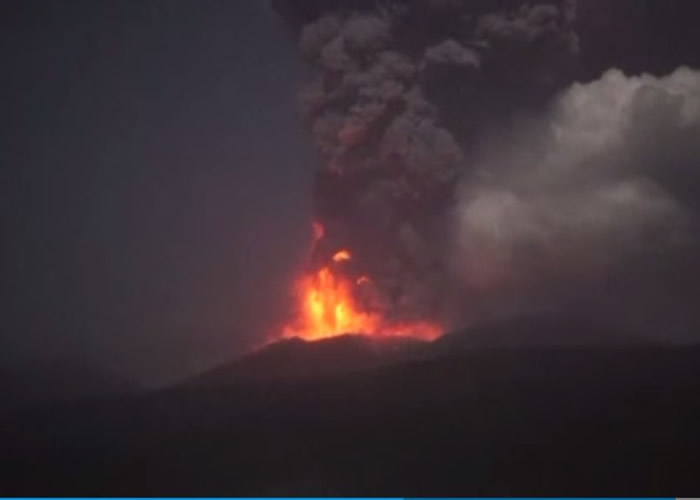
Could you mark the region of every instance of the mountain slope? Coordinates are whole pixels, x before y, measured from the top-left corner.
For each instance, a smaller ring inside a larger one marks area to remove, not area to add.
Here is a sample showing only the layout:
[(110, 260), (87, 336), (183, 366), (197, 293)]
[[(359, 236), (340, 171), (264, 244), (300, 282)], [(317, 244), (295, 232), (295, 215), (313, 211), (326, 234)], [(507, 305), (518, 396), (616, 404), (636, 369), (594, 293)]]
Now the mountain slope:
[(296, 338), (276, 342), (196, 377), (186, 384), (198, 386), (214, 385), (254, 380), (256, 381), (305, 378), (367, 370), (409, 359), (419, 354), (427, 343), (404, 337), (373, 338), (361, 335), (344, 335), (315, 341), (306, 341)]
[(689, 348), (604, 348), (600, 347), (470, 351), (430, 360), (416, 360), (382, 366), (378, 369), (326, 377), (270, 381), (264, 386), (183, 387), (135, 398), (49, 409), (0, 425), (0, 441), (11, 460), (0, 473), (0, 492), (25, 495), (198, 496), (206, 495), (265, 496), (582, 496), (668, 496), (691, 493), (700, 487), (697, 455), (700, 376), (700, 350)]
[(427, 342), (405, 337), (388, 337), (380, 338), (361, 335), (346, 335), (313, 341), (305, 341), (297, 337), (273, 343), (231, 362), (222, 365), (189, 380), (185, 385), (198, 386), (212, 386), (250, 381), (289, 380), (364, 371), (404, 361), (458, 355), (463, 351), (490, 349), (516, 349), (618, 347), (647, 347), (652, 345), (650, 341), (642, 337), (622, 330), (580, 319), (553, 315), (530, 315), (497, 321), (450, 333), (432, 342)]

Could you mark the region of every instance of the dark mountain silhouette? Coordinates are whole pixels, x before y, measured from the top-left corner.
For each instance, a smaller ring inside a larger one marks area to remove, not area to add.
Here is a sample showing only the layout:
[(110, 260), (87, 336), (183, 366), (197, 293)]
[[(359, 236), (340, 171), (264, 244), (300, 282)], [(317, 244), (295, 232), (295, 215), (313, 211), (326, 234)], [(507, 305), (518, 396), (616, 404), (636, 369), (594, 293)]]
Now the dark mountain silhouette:
[[(0, 495), (230, 496), (688, 496), (700, 488), (696, 443), (700, 441), (700, 348), (663, 346), (642, 342), (608, 342), (611, 331), (589, 332), (587, 338), (605, 337), (606, 342), (559, 346), (535, 341), (524, 347), (462, 348), (456, 333), (449, 349), (435, 351), (436, 344), (417, 344), (395, 339), (385, 344), (374, 344), (364, 337), (350, 336), (318, 342), (287, 341), (270, 346), (183, 384), (161, 391), (69, 402), (36, 408), (0, 420), (0, 438), (5, 456), (13, 458), (0, 471)], [(559, 337), (559, 333), (539, 331), (547, 326), (539, 322), (502, 324), (502, 339), (517, 338), (533, 327), (543, 340)]]
[(349, 334), (315, 341), (305, 341), (299, 338), (294, 338), (273, 343), (232, 362), (216, 368), (193, 379), (188, 383), (194, 385), (213, 385), (250, 380), (264, 380), (304, 378), (366, 370), (415, 357), (428, 343), (407, 337), (373, 337)]
[(563, 347), (582, 347), (647, 346), (652, 343), (643, 337), (615, 328), (597, 324), (586, 320), (554, 315), (532, 315), (501, 320), (445, 335), (431, 343), (407, 337), (373, 337), (351, 334), (314, 341), (306, 341), (299, 338), (293, 338), (273, 343), (233, 361), (217, 367), (190, 380), (185, 384), (198, 386), (266, 380), (307, 378), (361, 371), (414, 359), (423, 359), (457, 353), (463, 350), (480, 349)]

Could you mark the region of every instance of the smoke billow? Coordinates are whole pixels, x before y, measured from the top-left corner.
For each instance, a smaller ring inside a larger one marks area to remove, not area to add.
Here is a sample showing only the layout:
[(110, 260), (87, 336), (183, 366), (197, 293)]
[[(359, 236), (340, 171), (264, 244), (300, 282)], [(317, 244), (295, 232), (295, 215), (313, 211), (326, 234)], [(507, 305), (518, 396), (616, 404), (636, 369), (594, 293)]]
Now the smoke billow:
[[(312, 2), (277, 1), (275, 6), (296, 30), (300, 52), (309, 63), (313, 74), (301, 92), (301, 107), (323, 161), (316, 175), (315, 212), (327, 229), (311, 260), (322, 263), (341, 247), (353, 251), (355, 273), (372, 276), (373, 291), (368, 307), (380, 310), (388, 320), (403, 321), (438, 317), (445, 302), (446, 256), (450, 238), (449, 214), (455, 185), (468, 166), (463, 152), (484, 122), (517, 107), (565, 81), (573, 65), (578, 46), (572, 23), (574, 15), (571, 1), (531, 6), (524, 2), (504, 2), (496, 10), (491, 2), (428, 1), (424, 2)], [(483, 101), (485, 92), (497, 98)], [(464, 107), (470, 110), (465, 121)]]
[(665, 77), (630, 76), (613, 69), (591, 83), (572, 83), (582, 74), (582, 17), (609, 10), (611, 3), (601, 0), (578, 10), (575, 0), (525, 1), (395, 0), (313, 1), (277, 0), (272, 3), (292, 29), (312, 73), (300, 93), (301, 109), (322, 159), (315, 178), (314, 210), (326, 230), (311, 259), (316, 268), (340, 248), (349, 248), (355, 257), (347, 272), (371, 276), (373, 288), (366, 305), (397, 321), (445, 318), (459, 323), (483, 313), (481, 306), (530, 308), (581, 299), (580, 291), (626, 283), (620, 290), (639, 284), (639, 275), (681, 275), (677, 263), (695, 252), (696, 191), (700, 153), (700, 75), (684, 67)]
[[(564, 293), (605, 279), (611, 272), (652, 255), (669, 258), (694, 249), (692, 195), (683, 191), (691, 185), (700, 186), (700, 72), (681, 67), (669, 76), (658, 78), (648, 75), (629, 77), (617, 70), (610, 70), (598, 80), (587, 84), (575, 84), (555, 99), (548, 114), (539, 120), (515, 126), (511, 132), (485, 147), (474, 171), (465, 176), (459, 188), (459, 200), (456, 211), (458, 234), (454, 264), (471, 290), (499, 295), (506, 289), (518, 295), (521, 304), (527, 301), (525, 291), (543, 293), (550, 304)], [(656, 269), (649, 268), (638, 272), (652, 274)]]

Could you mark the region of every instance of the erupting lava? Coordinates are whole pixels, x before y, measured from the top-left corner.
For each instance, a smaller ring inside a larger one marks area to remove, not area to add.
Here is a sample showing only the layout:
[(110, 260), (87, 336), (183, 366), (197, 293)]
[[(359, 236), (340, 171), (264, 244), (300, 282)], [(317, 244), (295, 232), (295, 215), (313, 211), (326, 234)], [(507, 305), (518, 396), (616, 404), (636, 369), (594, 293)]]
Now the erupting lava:
[(350, 260), (351, 256), (349, 252), (346, 250), (341, 250), (337, 252), (333, 256), (332, 260), (335, 262), (340, 262), (348, 260)]
[[(424, 321), (401, 323), (385, 321), (381, 314), (363, 310), (356, 301), (354, 292), (356, 287), (371, 284), (370, 278), (364, 275), (349, 280), (339, 272), (343, 263), (352, 259), (352, 255), (348, 249), (341, 249), (334, 254), (329, 264), (316, 271), (301, 278), (297, 283), (296, 294), (298, 311), (295, 319), (283, 328), (283, 337), (298, 337), (308, 340), (314, 340), (351, 333), (380, 337), (391, 336), (408, 336), (426, 340), (433, 340), (443, 333), (439, 325)], [(323, 226), (319, 223), (314, 222), (314, 246), (324, 233)]]

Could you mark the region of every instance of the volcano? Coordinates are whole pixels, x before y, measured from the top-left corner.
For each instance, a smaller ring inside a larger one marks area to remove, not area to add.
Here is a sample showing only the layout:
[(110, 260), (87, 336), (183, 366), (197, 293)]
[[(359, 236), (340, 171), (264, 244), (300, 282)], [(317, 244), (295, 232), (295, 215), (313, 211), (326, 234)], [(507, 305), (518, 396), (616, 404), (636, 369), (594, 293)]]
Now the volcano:
[(516, 317), (494, 321), (443, 335), (431, 340), (426, 340), (419, 337), (377, 333), (369, 334), (343, 334), (308, 340), (298, 337), (279, 340), (193, 378), (188, 384), (195, 386), (216, 386), (258, 381), (295, 380), (356, 373), (410, 361), (436, 359), (457, 356), (470, 352), (507, 350), (524, 351), (556, 349), (648, 348), (655, 344), (643, 336), (605, 325), (600, 325), (583, 319), (547, 314)]
[[(352, 332), (379, 338), (384, 337), (411, 337), (423, 340), (433, 340), (442, 334), (442, 328), (437, 322), (420, 319), (402, 320), (389, 318), (384, 307), (379, 306), (378, 291), (372, 279), (365, 274), (359, 274), (353, 266), (353, 255), (349, 250), (342, 248), (333, 253), (329, 261), (316, 270), (311, 270), (298, 279), (294, 291), (296, 310), (291, 319), (283, 328), (283, 338), (299, 337), (308, 340), (315, 340), (343, 335)], [(319, 223), (315, 223), (312, 251), (315, 251), (318, 241), (324, 234), (323, 226)]]
[[(159, 391), (45, 407), (7, 417), (0, 426), (0, 440), (11, 457), (2, 477), (3, 493), (79, 493), (85, 495), (107, 488), (119, 496), (224, 494), (242, 496), (389, 496), (401, 490), (415, 496), (503, 496), (515, 491), (525, 496), (656, 493), (697, 490), (696, 455), (700, 353), (697, 347), (650, 346), (638, 338), (593, 325), (583, 328), (578, 321), (543, 319), (507, 322), (451, 334), (431, 343), (410, 338), (343, 335), (311, 342), (297, 338), (278, 341), (185, 382)], [(562, 342), (565, 335), (579, 335), (579, 342)], [(519, 345), (502, 345), (505, 339), (519, 339)], [(490, 348), (483, 338), (495, 336)], [(534, 335), (537, 341), (525, 342), (526, 335)]]
[(278, 341), (246, 355), (232, 362), (216, 368), (193, 379), (189, 384), (197, 386), (209, 386), (260, 380), (266, 381), (299, 379), (341, 374), (369, 370), (419, 357), (426, 351), (429, 342), (411, 337), (347, 334), (309, 341), (297, 337)]

